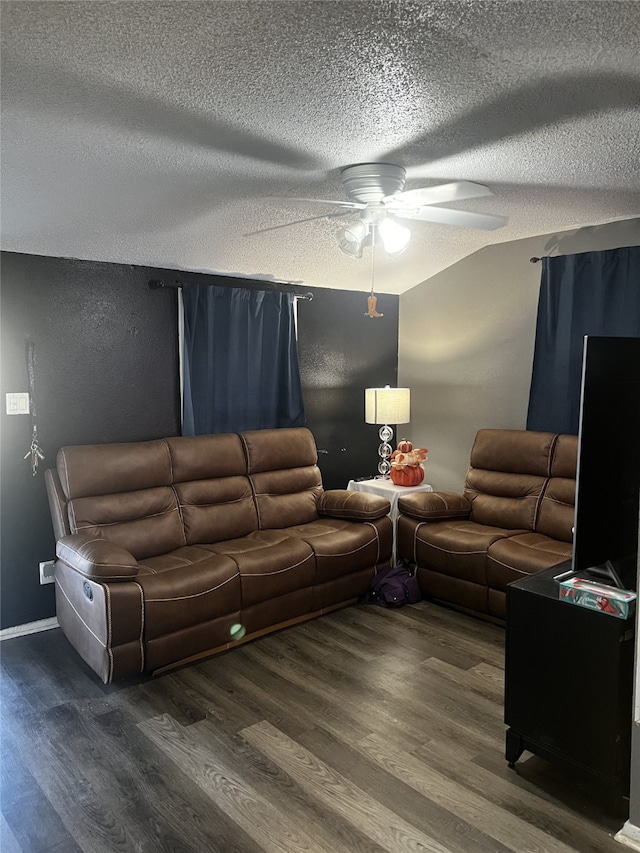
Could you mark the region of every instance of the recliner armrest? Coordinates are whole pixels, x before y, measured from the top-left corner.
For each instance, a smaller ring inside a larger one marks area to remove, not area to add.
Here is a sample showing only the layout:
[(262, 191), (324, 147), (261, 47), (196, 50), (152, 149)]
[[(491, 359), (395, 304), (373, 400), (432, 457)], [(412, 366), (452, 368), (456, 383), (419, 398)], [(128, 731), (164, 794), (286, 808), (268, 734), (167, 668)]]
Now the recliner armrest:
[(56, 553), (59, 560), (88, 578), (98, 582), (130, 581), (138, 574), (139, 564), (132, 554), (124, 548), (106, 540), (87, 534), (72, 534), (59, 539), (56, 546)]
[(320, 516), (326, 516), (357, 521), (372, 521), (386, 516), (390, 511), (390, 502), (384, 497), (367, 493), (344, 490), (328, 490), (321, 494), (318, 501), (318, 512)]
[(460, 494), (442, 491), (440, 492), (415, 492), (399, 498), (398, 503), (399, 512), (419, 520), (428, 521), (436, 521), (461, 518), (470, 518), (471, 505), (467, 498)]

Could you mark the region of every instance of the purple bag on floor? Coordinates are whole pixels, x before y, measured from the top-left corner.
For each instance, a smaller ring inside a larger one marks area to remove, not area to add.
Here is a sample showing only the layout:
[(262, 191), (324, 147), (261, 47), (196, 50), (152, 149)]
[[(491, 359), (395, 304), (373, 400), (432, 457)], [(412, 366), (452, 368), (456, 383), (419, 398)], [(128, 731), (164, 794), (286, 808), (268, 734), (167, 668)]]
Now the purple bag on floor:
[(417, 603), (422, 597), (417, 578), (411, 572), (407, 563), (403, 563), (383, 569), (374, 576), (370, 583), (368, 594), (364, 598), (363, 603), (374, 603), (384, 607), (400, 607), (407, 604)]

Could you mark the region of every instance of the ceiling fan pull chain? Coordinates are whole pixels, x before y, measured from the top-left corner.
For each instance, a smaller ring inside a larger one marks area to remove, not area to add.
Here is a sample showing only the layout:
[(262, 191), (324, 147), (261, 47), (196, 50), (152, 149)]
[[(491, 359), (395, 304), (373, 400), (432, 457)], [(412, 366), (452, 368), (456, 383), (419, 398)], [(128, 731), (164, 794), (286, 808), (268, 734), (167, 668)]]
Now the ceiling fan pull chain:
[(371, 248), (372, 252), (371, 259), (371, 296), (374, 296), (374, 289), (375, 267), (375, 242), (376, 228), (375, 224), (372, 224), (371, 229)]
[(375, 268), (375, 240), (376, 228), (375, 224), (372, 224), (371, 229), (371, 249), (372, 253), (371, 258), (371, 291), (367, 301), (368, 301), (368, 309), (365, 315), (371, 318), (378, 318), (384, 316), (376, 310), (377, 298), (374, 294)]

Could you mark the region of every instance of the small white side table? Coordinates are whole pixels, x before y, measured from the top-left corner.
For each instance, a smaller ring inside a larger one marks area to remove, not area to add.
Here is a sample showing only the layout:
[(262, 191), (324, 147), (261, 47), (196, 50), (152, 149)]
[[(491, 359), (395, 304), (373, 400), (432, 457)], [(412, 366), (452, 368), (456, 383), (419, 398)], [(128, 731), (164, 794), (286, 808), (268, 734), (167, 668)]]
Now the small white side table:
[(358, 481), (350, 480), (347, 486), (347, 490), (365, 492), (380, 495), (390, 501), (391, 506), (389, 515), (393, 523), (393, 545), (392, 560), (394, 565), (397, 561), (396, 546), (396, 524), (399, 513), (398, 506), (398, 500), (400, 496), (417, 492), (433, 492), (432, 486), (424, 483), (414, 486), (405, 486), (395, 485), (390, 479), (377, 478)]

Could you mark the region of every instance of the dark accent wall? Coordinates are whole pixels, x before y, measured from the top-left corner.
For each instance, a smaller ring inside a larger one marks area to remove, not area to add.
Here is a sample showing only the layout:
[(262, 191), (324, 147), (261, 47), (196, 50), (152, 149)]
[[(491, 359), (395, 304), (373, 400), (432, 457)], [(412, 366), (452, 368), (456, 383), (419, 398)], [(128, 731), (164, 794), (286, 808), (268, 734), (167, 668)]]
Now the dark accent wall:
[[(54, 466), (58, 448), (68, 444), (136, 441), (180, 433), (176, 290), (150, 291), (148, 281), (156, 271), (140, 267), (8, 253), (3, 253), (1, 302), (2, 324), (1, 425), (1, 511), (0, 515), (1, 627), (11, 627), (55, 615), (54, 584), (40, 585), (38, 563), (55, 557), (55, 546), (43, 477), (44, 468)], [(46, 458), (34, 478), (24, 455), (30, 447), (31, 420), (27, 415), (6, 416), (5, 392), (28, 390), (25, 348), (28, 333), (36, 346), (36, 399), (38, 432)]]
[(314, 297), (311, 302), (298, 300), (298, 347), (307, 426), (314, 433), (319, 451), (319, 461), (325, 489), (345, 488), (349, 479), (377, 475), (379, 427), (364, 423), (364, 389), (370, 387), (396, 386), (397, 382), (399, 296), (384, 294), (378, 297), (377, 307), (384, 317), (374, 319), (366, 315), (368, 293), (313, 288)]
[[(221, 277), (115, 264), (10, 253), (2, 253), (2, 322), (0, 522), (0, 628), (10, 627), (55, 616), (54, 586), (39, 584), (38, 562), (55, 558), (55, 545), (43, 477), (45, 468), (54, 466), (58, 449), (64, 445), (146, 440), (180, 433), (177, 289), (150, 290), (148, 282), (153, 279), (224, 283)], [(313, 287), (314, 301), (298, 301), (298, 341), (307, 426), (315, 433), (325, 488), (344, 488), (350, 478), (376, 474), (378, 438), (377, 427), (364, 424), (364, 388), (396, 383), (398, 352), (398, 296), (381, 295), (377, 305), (385, 317), (373, 320), (366, 316), (367, 294)], [(46, 456), (35, 478), (24, 456), (30, 445), (31, 421), (28, 416), (6, 416), (5, 392), (27, 391), (26, 334), (31, 335), (36, 347), (36, 397), (39, 437)]]

